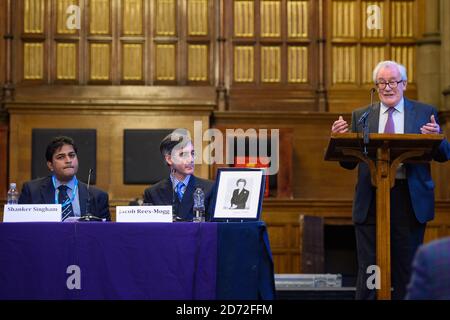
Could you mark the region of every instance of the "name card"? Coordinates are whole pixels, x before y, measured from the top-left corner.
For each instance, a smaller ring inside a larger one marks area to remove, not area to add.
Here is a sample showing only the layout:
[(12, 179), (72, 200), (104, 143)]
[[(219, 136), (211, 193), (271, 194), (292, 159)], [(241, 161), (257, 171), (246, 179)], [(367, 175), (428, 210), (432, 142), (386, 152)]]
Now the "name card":
[(172, 206), (116, 206), (116, 222), (172, 222)]
[(17, 204), (15, 205), (4, 205), (4, 211), (3, 222), (61, 222), (61, 204)]

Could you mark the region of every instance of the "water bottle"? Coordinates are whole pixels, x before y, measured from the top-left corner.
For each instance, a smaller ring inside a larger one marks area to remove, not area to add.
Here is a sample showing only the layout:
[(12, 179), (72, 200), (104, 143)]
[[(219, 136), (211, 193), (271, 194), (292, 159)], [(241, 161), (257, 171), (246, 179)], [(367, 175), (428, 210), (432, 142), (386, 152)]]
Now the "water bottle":
[(18, 204), (19, 194), (16, 187), (16, 183), (10, 183), (10, 186), (7, 195), (7, 204), (9, 205), (13, 205)]
[(193, 194), (194, 205), (193, 206), (193, 214), (194, 212), (193, 222), (204, 222), (205, 220), (205, 208), (204, 204), (205, 198), (204, 192), (201, 187), (197, 187)]

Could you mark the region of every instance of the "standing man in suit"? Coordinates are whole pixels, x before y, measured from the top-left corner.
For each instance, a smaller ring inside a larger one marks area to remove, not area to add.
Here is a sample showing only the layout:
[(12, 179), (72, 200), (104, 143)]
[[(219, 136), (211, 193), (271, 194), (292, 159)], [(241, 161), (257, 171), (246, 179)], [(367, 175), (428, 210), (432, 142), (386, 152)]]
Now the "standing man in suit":
[(246, 186), (246, 180), (241, 178), (237, 180), (236, 184), (238, 188), (233, 191), (233, 193), (230, 203), (231, 201), (231, 209), (245, 209), (246, 203), (248, 199), (249, 195), (249, 190), (243, 188)]
[[(84, 215), (90, 214), (102, 219), (111, 220), (110, 216), (109, 207), (108, 194), (94, 187), (87, 189), (87, 185), (77, 179), (76, 175), (78, 168), (77, 148), (74, 142), (70, 137), (61, 136), (53, 139), (48, 145), (46, 151), (46, 157), (48, 169), (52, 172), (51, 176), (35, 179), (24, 184), (19, 200), (19, 204), (56, 204), (60, 203), (62, 206), (62, 221), (75, 219)], [(87, 206), (89, 198), (89, 213)]]
[(172, 205), (175, 215), (179, 221), (192, 221), (193, 217), (193, 192), (199, 187), (203, 190), (205, 197), (205, 207), (208, 221), (208, 214), (211, 214), (211, 207), (212, 203), (211, 199), (213, 191), (214, 182), (194, 176), (194, 160), (195, 156), (193, 143), (188, 136), (179, 132), (179, 130), (176, 130), (165, 137), (161, 142), (160, 147), (160, 151), (166, 163), (170, 169), (170, 173), (169, 177), (158, 182), (144, 191), (144, 203), (149, 203), (155, 205)]
[[(391, 191), (391, 273), (393, 290), (392, 299), (403, 299), (406, 293), (406, 286), (409, 280), (411, 269), (411, 263), (417, 248), (423, 241), (426, 223), (434, 218), (434, 183), (431, 176), (429, 163), (416, 164), (410, 163), (400, 164), (397, 170), (395, 184)], [(370, 133), (392, 133), (437, 134), (441, 133), (436, 109), (432, 106), (405, 98), (403, 93), (407, 85), (407, 76), (405, 66), (393, 61), (382, 61), (375, 68), (373, 72), (373, 81), (377, 88), (380, 103), (356, 110), (352, 114), (352, 132), (361, 132), (362, 129), (358, 122), (362, 115), (371, 108), (368, 118), (369, 129)], [(375, 289), (371, 290), (367, 288), (368, 267), (376, 264), (375, 206), (376, 202), (375, 189), (372, 185), (368, 166), (364, 163), (350, 162), (341, 162), (341, 166), (348, 169), (354, 169), (358, 164), (358, 179), (355, 192), (352, 215), (355, 228), (357, 248), (358, 264), (357, 290), (356, 299), (375, 299)], [(445, 139), (433, 155), (433, 159), (440, 162), (447, 161), (450, 157), (449, 143)], [(332, 124), (332, 133), (343, 133), (348, 132), (348, 123), (340, 116), (338, 120)]]
[(421, 246), (417, 251), (413, 264), (412, 271), (411, 280), (409, 284), (406, 299), (415, 300), (450, 300), (450, 237), (437, 240)]

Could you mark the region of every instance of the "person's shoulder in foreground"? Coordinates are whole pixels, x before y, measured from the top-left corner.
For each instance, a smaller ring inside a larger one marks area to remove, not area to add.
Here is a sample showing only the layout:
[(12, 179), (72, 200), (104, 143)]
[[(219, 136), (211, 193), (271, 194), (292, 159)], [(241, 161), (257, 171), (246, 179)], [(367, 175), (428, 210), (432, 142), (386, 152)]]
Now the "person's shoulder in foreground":
[(450, 237), (437, 240), (421, 246), (418, 250), (414, 259), (411, 279), (408, 288), (406, 299), (415, 300), (450, 300)]

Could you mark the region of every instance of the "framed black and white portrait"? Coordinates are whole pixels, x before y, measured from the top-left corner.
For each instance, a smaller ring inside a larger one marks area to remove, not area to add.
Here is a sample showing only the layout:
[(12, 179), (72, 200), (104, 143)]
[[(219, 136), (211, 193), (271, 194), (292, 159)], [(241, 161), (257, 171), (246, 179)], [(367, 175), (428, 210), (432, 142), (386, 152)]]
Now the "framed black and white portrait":
[(220, 221), (234, 220), (241, 221), (256, 221), (260, 219), (263, 197), (264, 199), (265, 180), (266, 178), (264, 169), (260, 168), (219, 168), (216, 181), (216, 192), (213, 221)]

